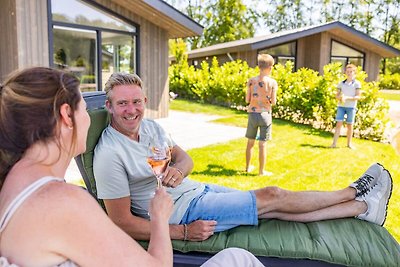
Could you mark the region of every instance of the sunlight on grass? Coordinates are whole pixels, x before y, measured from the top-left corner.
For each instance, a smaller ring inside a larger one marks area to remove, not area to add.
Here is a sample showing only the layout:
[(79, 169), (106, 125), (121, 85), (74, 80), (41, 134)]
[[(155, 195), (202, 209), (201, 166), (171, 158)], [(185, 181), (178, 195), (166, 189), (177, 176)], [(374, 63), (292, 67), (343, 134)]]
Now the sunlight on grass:
[(400, 101), (400, 92), (395, 92), (397, 91), (392, 92), (388, 91), (379, 91), (379, 94), (378, 92), (379, 97), (383, 98), (387, 100), (398, 101)]
[(170, 102), (170, 109), (180, 111), (196, 113), (203, 113), (223, 116), (227, 116), (244, 113), (242, 112), (244, 111), (238, 111), (234, 109), (231, 109), (214, 105), (207, 104), (201, 103), (197, 103), (185, 100), (177, 99), (173, 100), (175, 101)]
[[(380, 162), (391, 172), (394, 186), (388, 210), (388, 215), (385, 227), (394, 237), (398, 241), (400, 241), (400, 229), (397, 222), (400, 215), (400, 191), (398, 187), (400, 171), (400, 156), (396, 154), (390, 145), (354, 138), (355, 151), (345, 147), (346, 142), (343, 136), (338, 141), (339, 148), (335, 149), (328, 148), (332, 141), (332, 134), (305, 126), (281, 120), (273, 120), (273, 138), (268, 144), (267, 170), (274, 173), (269, 177), (258, 177), (256, 171), (250, 174), (244, 173), (246, 139), (242, 138), (225, 143), (212, 145), (202, 148), (193, 149), (188, 151), (194, 160), (195, 166), (191, 178), (202, 182), (219, 184), (243, 190), (254, 189), (269, 185), (274, 185), (291, 190), (334, 190), (341, 189), (347, 186), (363, 174), (366, 169), (374, 162)], [(247, 116), (243, 111), (241, 115), (226, 108), (227, 111), (214, 111), (214, 115), (223, 115), (227, 117), (216, 120), (216, 122), (227, 123), (238, 126), (245, 127), (247, 123)], [(175, 104), (185, 103), (187, 111), (209, 109), (201, 104), (181, 100)], [(258, 150), (255, 146), (252, 164), (257, 167)]]

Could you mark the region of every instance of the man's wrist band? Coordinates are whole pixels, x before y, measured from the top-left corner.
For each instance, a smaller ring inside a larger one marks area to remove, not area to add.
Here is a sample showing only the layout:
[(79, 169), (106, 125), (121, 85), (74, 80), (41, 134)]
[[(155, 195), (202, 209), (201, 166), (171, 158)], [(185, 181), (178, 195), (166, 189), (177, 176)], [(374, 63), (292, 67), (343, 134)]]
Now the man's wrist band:
[(188, 235), (187, 224), (182, 225), (184, 226), (184, 236), (183, 240), (186, 241), (187, 241)]

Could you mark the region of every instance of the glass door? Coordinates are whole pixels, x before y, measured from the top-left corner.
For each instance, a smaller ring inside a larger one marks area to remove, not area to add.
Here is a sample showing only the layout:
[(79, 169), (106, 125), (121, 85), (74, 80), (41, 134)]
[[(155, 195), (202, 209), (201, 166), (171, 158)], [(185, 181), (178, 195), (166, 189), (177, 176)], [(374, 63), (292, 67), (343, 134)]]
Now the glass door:
[(102, 77), (103, 89), (106, 82), (110, 76), (114, 72), (123, 72), (134, 73), (136, 72), (135, 59), (135, 48), (134, 37), (128, 34), (124, 34), (111, 32), (102, 31), (102, 40), (101, 44), (102, 50)]
[(81, 83), (80, 87), (81, 91), (93, 91), (97, 90), (96, 85), (97, 76), (96, 65), (97, 58), (96, 47), (96, 33), (95, 31), (64, 27), (55, 26), (53, 30), (53, 57), (54, 67), (68, 71), (76, 75), (80, 79)]

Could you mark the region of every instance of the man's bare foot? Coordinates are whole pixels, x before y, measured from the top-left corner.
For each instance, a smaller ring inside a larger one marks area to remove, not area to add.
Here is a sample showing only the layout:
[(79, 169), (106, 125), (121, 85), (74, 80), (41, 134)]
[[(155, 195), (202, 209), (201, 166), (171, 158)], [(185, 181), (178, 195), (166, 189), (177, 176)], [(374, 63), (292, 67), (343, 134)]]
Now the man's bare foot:
[(263, 173), (259, 173), (259, 176), (271, 176), (274, 174), (272, 172), (266, 171), (261, 172)]
[(332, 148), (337, 148), (337, 146), (333, 144), (329, 147)]

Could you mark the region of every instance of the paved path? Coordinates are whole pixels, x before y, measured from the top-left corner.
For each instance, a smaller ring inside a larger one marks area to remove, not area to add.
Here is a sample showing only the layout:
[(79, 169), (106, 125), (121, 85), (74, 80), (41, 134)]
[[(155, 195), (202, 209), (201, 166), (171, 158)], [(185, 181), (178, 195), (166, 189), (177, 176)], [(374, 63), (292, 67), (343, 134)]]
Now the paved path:
[[(169, 117), (156, 120), (172, 137), (177, 144), (185, 150), (222, 142), (226, 142), (233, 139), (244, 137), (245, 133), (245, 128), (235, 127), (209, 122), (211, 121), (220, 117), (219, 116), (174, 111), (169, 110)], [(69, 182), (75, 182), (81, 180), (81, 175), (73, 159), (68, 169), (65, 178)]]
[(184, 112), (170, 111), (169, 118), (158, 119), (157, 122), (169, 133), (170, 133), (175, 142), (185, 150), (193, 148), (201, 147), (217, 143), (224, 142), (245, 136), (245, 128), (224, 125), (210, 122), (215, 119), (220, 118), (220, 116), (190, 113)]
[(391, 119), (395, 124), (398, 128), (400, 125), (400, 101), (392, 101), (388, 100), (389, 106), (390, 104), (389, 115)]

